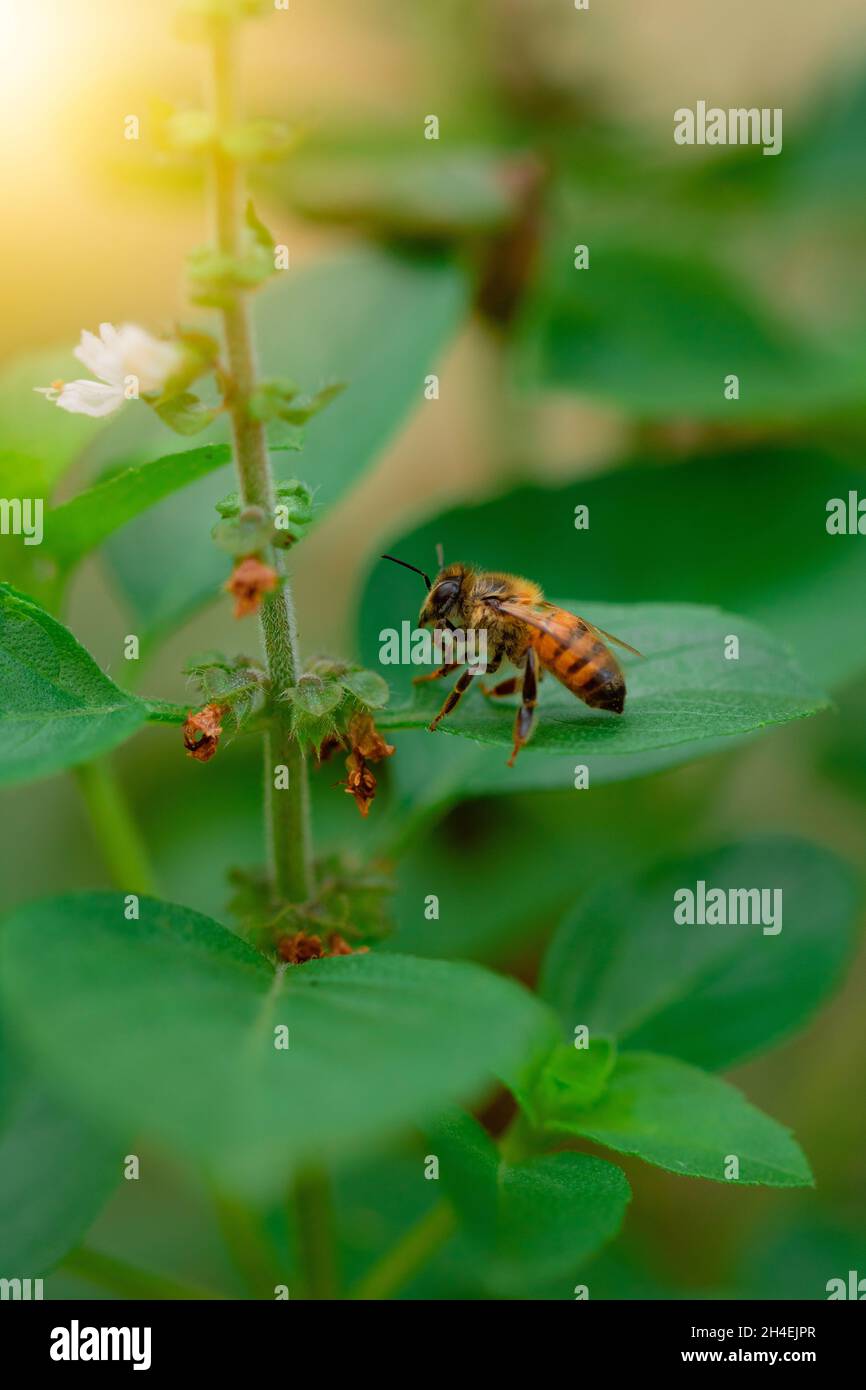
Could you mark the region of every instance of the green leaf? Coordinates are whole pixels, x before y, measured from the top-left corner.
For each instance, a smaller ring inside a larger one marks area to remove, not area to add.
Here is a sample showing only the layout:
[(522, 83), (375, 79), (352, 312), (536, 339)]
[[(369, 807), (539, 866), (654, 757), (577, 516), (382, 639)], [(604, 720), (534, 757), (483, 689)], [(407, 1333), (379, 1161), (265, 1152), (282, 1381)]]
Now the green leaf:
[[(553, 595), (574, 594), (576, 573), (585, 599), (612, 603), (667, 602), (674, 591), (681, 602), (712, 604), (753, 619), (789, 645), (819, 684), (833, 687), (866, 667), (866, 626), (859, 619), (866, 582), (866, 548), (857, 536), (832, 536), (826, 532), (827, 502), (864, 488), (864, 471), (822, 450), (752, 446), (653, 465), (645, 461), (555, 488), (526, 487), (495, 499), (441, 513), (413, 531), (380, 546), (426, 567), (433, 562), (436, 542), (444, 541), (446, 558), (528, 575)], [(366, 665), (376, 664), (380, 630), (417, 614), (422, 597), (421, 580), (381, 562), (373, 568), (364, 593), (361, 618), (362, 656)], [(575, 505), (589, 507), (590, 528), (579, 532), (574, 529)]]
[(123, 1155), (118, 1145), (103, 1138), (33, 1072), (19, 1054), (4, 1046), (0, 1082), (0, 1253), (0, 1278), (34, 1278), (50, 1270), (81, 1238), (93, 1222), (110, 1191), (121, 1177)]
[(176, 433), (185, 436), (191, 436), (200, 433), (212, 423), (220, 412), (219, 407), (208, 407), (191, 392), (183, 392), (154, 404), (153, 408), (160, 419)]
[[(617, 875), (599, 883), (564, 920), (552, 941), (542, 967), (539, 991), (556, 1009), (567, 1031), (586, 1023), (594, 1033), (616, 1033), (620, 1046), (667, 1053), (708, 1068), (728, 1067), (780, 1041), (807, 1020), (838, 982), (853, 946), (859, 899), (856, 878), (847, 864), (829, 851), (794, 837), (761, 836), (702, 854), (663, 863), (638, 877)], [(764, 888), (780, 892), (781, 931), (766, 935), (761, 925), (683, 925), (674, 921), (675, 891), (685, 887), (694, 891), (699, 880), (709, 888), (734, 889)]]
[(616, 1047), (610, 1039), (594, 1038), (588, 1048), (577, 1048), (572, 1044), (558, 1043), (524, 1085), (515, 1088), (515, 1095), (534, 1127), (541, 1129), (546, 1127), (555, 1128), (558, 1120), (567, 1117), (573, 1110), (582, 1108), (597, 1101), (605, 1090), (616, 1060)]
[[(447, 260), (400, 258), (369, 250), (285, 275), (254, 303), (263, 375), (296, 378), (304, 387), (330, 379), (348, 383), (340, 397), (309, 426), (304, 448), (304, 475), (317, 491), (318, 515), (323, 515), (375, 460), (414, 405), (423, 405), (423, 380), (456, 331), (465, 310), (467, 291), (465, 275)], [(234, 485), (229, 469), (150, 510), (108, 545), (108, 556), (142, 635), (172, 627), (220, 591), (225, 565), (209, 539), (209, 512)], [(109, 460), (146, 446), (151, 454), (177, 449), (175, 438), (151, 419), (146, 441), (121, 420), (117, 432), (102, 443), (101, 456)], [(151, 563), (155, 553), (171, 553), (175, 561), (170, 568)], [(276, 442), (293, 437), (291, 426), (280, 424)], [(190, 515), (203, 518), (200, 530), (190, 529)], [(224, 427), (221, 422), (211, 426), (217, 439)]]
[(46, 776), (98, 756), (129, 738), (148, 718), (145, 704), (114, 685), (69, 632), (38, 605), (9, 586), (0, 584), (0, 783), (13, 783)]
[(294, 705), (304, 714), (313, 718), (321, 718), (333, 711), (343, 702), (344, 694), (342, 684), (335, 680), (326, 680), (316, 675), (306, 674), (300, 677), (297, 685), (288, 689), (281, 696)]
[(440, 1181), (457, 1207), (468, 1233), (478, 1247), (477, 1267), (489, 1291), (501, 1297), (528, 1296), (538, 1285), (571, 1278), (588, 1258), (618, 1233), (631, 1192), (623, 1171), (611, 1163), (588, 1155), (564, 1152), (536, 1157), (512, 1164), (500, 1160), (499, 1152), (478, 1123), (464, 1115), (455, 1115), (440, 1123), (430, 1136), (431, 1152), (440, 1157)]
[(632, 1155), (677, 1174), (725, 1181), (725, 1166), (731, 1156), (739, 1159), (739, 1184), (795, 1187), (812, 1185), (813, 1180), (806, 1158), (788, 1130), (749, 1104), (739, 1091), (726, 1082), (679, 1061), (646, 1053), (626, 1053), (619, 1056), (603, 1098), (593, 1105), (561, 1115), (556, 1124), (557, 1132), (587, 1138), (623, 1154)]
[[(582, 203), (561, 214), (547, 243), (547, 264), (527, 315), (519, 360), (520, 381), (599, 397), (647, 419), (695, 418), (737, 425), (746, 421), (808, 419), (856, 404), (862, 399), (863, 359), (806, 338), (797, 327), (758, 302), (754, 287), (739, 282), (710, 258), (683, 244), (647, 244), (643, 226), (638, 240), (611, 226), (609, 215), (593, 216)], [(575, 244), (590, 246), (590, 267), (575, 270)], [(739, 377), (739, 399), (726, 400), (725, 389), (730, 374)]]
[(173, 492), (225, 465), (232, 455), (227, 444), (210, 444), (171, 455), (114, 474), (47, 514), (45, 545), (66, 567), (71, 567), (114, 532), (145, 510)]
[(19, 357), (0, 372), (0, 478), (7, 476), (5, 467), (18, 455), (20, 467), (27, 460), (27, 468), (16, 473), (16, 495), (49, 496), (55, 484), (85, 444), (106, 428), (105, 420), (64, 412), (34, 389), (49, 386), (57, 379), (68, 380), (82, 376), (83, 369), (73, 356), (72, 346), (68, 344)]
[[(681, 762), (700, 755), (703, 744), (810, 715), (827, 705), (826, 699), (798, 669), (783, 646), (747, 620), (709, 608), (687, 605), (618, 605), (564, 601), (562, 605), (641, 648), (646, 659), (627, 656), (621, 661), (629, 688), (623, 716), (592, 710), (553, 678), (545, 681), (540, 690), (537, 728), (521, 760), (545, 752), (570, 754), (560, 763), (562, 786), (573, 786), (575, 754), (588, 762), (591, 785), (596, 768), (607, 759), (678, 747)], [(464, 697), (457, 712), (441, 723), (438, 733), (457, 734), (512, 750), (514, 707), (503, 701), (485, 699), (479, 690)], [(424, 727), (441, 705), (445, 693), (428, 685), (417, 687), (413, 705), (391, 709), (379, 720), (382, 728)], [(731, 633), (739, 638), (739, 660), (725, 658), (725, 641)]]
[(360, 669), (339, 677), (343, 687), (361, 703), (370, 708), (379, 709), (387, 704), (390, 692), (386, 681), (376, 672)]
[[(83, 894), (26, 905), (8, 920), (3, 934), (4, 986), (11, 1023), (93, 1116), (121, 1128), (133, 1127), (173, 1151), (189, 1155), (229, 1184), (252, 1191), (277, 1191), (293, 1162), (335, 1155), (344, 1160), (374, 1138), (413, 1123), (422, 1123), (449, 1104), (477, 1095), (497, 1071), (515, 1066), (548, 1022), (547, 1010), (522, 988), (483, 969), (376, 953), (323, 960), (278, 970), (218, 923), (178, 906), (141, 898), (139, 921), (126, 921), (120, 894)], [(275, 1048), (275, 1026), (289, 1027), (289, 1048)]]

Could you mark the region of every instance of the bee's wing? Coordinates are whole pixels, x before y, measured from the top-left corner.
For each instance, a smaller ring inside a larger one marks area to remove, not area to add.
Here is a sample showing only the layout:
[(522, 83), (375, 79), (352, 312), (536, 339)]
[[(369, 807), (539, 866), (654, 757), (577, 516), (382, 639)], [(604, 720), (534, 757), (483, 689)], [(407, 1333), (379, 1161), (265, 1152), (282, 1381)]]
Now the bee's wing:
[(564, 643), (572, 636), (577, 625), (587, 628), (601, 638), (605, 638), (636, 655), (642, 657), (642, 653), (622, 640), (599, 628), (587, 620), (571, 613), (567, 610), (545, 601), (536, 605), (525, 604), (515, 600), (493, 596), (487, 602), (496, 610), (507, 614)]
[(587, 620), (583, 620), (592, 631), (639, 657), (643, 660), (645, 655), (629, 644), (613, 635), (598, 627)]

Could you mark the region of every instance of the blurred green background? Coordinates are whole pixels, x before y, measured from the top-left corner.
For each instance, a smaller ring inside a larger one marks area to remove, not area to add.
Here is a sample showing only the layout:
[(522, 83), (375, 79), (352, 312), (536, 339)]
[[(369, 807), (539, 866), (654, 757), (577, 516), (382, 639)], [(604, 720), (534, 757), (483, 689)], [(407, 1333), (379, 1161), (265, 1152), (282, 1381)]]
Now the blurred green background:
[[(383, 547), (430, 567), (436, 540), (447, 556), (525, 571), (549, 590), (604, 601), (708, 602), (762, 621), (836, 699), (832, 712), (650, 777), (597, 787), (591, 797), (499, 779), (488, 796), (466, 796), (466, 778), (442, 779), (439, 761), (470, 756), (470, 744), (431, 751), (425, 734), (403, 733), (367, 825), (325, 767), (314, 782), (318, 843), (375, 848), (399, 860), (395, 945), (421, 954), (474, 956), (533, 981), (540, 950), (563, 911), (599, 885), (649, 863), (765, 830), (802, 834), (861, 867), (865, 859), (866, 540), (825, 534), (825, 501), (862, 485), (866, 427), (866, 17), (854, 2), (714, 6), (673, 0), (640, 9), (621, 1), (578, 13), (562, 0), (295, 4), (287, 26), (274, 19), (251, 33), (246, 62), (248, 105), (303, 127), (298, 156), (257, 174), (256, 198), (268, 225), (292, 250), (291, 280), (258, 305), (265, 365), (313, 386), (329, 375), (348, 381), (346, 396), (309, 427), (305, 453), (287, 464), (321, 489), (322, 523), (292, 558), (304, 650), (374, 654), (376, 626), (414, 615), (418, 595), (372, 572)], [(20, 208), (1, 231), (15, 305), (2, 326), (4, 446), (61, 430), (29, 388), (67, 358), (82, 326), (131, 319), (158, 330), (183, 314), (181, 257), (204, 234), (195, 164), (160, 151), (147, 136), (152, 98), (197, 104), (196, 51), (167, 38), (172, 6), (32, 1), (23, 36), (32, 71), (9, 170)], [(705, 1295), (821, 1297), (827, 1279), (864, 1265), (866, 1036), (861, 953), (837, 996), (800, 1036), (732, 1074), (753, 1101), (794, 1129), (816, 1172), (816, 1192), (737, 1191), (624, 1164), (636, 1193), (624, 1237), (589, 1270), (594, 1297)], [(119, 684), (134, 682), (121, 649), (127, 632), (144, 637), (145, 659), (133, 679), (146, 693), (185, 700), (182, 666), (196, 653), (244, 646), (218, 589), (221, 561), (208, 542), (213, 500), (228, 490), (224, 472), (161, 504), (122, 532), (76, 575), (65, 616), (74, 633)], [(156, 727), (116, 755), (166, 898), (224, 917), (227, 867), (261, 859), (257, 747), (242, 739), (205, 768), (184, 757), (176, 734)], [(94, 1248), (209, 1287), (233, 1288), (213, 1211), (180, 1172), (166, 1167), (160, 1185), (123, 1184), (88, 1240)], [(0, 862), (4, 907), (46, 893), (109, 885), (71, 777), (4, 792)], [(360, 1272), (426, 1199), (404, 1151), (341, 1174), (347, 1268)], [(712, 104), (784, 107), (784, 152), (773, 160), (754, 149), (682, 149), (672, 142), (673, 110), (702, 98)], [(61, 499), (110, 466), (155, 457), (178, 443), (131, 412), (83, 442), (69, 434)], [(452, 1243), (408, 1293), (437, 1296), (463, 1291), (459, 1245)], [(423, 896), (445, 882), (452, 897), (440, 923), (423, 920)], [(92, 1285), (55, 1274), (48, 1290), (94, 1296)], [(123, 115), (142, 112), (143, 140), (123, 142)], [(591, 531), (573, 532), (574, 505), (591, 505)], [(741, 400), (723, 399), (726, 373), (740, 374)], [(573, 270), (575, 245), (590, 246), (590, 271)], [(440, 141), (423, 140), (424, 117), (439, 117)], [(424, 377), (439, 375), (439, 400), (424, 400)]]

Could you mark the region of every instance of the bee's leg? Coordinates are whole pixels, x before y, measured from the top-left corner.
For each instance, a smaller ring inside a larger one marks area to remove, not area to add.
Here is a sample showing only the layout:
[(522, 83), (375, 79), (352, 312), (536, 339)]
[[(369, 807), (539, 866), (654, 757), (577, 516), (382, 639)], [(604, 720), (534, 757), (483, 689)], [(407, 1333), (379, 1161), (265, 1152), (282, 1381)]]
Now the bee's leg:
[(435, 671), (414, 677), (412, 683), (417, 684), (428, 682), (439, 679), (447, 675), (460, 668), (462, 663), (458, 662), (444, 664)]
[(459, 678), (454, 688), (447, 697), (441, 709), (428, 727), (429, 731), (435, 730), (442, 719), (454, 709), (474, 678), (475, 673), (471, 668), (467, 668)]
[(515, 675), (500, 682), (496, 685), (492, 687), (481, 686), (482, 692), (487, 698), (496, 698), (503, 697), (514, 694), (518, 689), (520, 685), (520, 675)]
[(536, 651), (530, 646), (527, 655), (522, 688), (522, 702), (517, 711), (514, 728), (514, 748), (507, 765), (513, 767), (518, 753), (531, 735), (535, 720), (535, 710), (537, 702), (538, 670)]

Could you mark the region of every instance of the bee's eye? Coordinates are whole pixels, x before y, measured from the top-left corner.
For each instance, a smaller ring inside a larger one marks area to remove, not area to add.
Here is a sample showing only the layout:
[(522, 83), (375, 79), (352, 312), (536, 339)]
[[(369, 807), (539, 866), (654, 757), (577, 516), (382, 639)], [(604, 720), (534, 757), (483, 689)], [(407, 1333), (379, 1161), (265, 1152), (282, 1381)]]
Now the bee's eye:
[(460, 589), (460, 582), (454, 578), (443, 581), (436, 586), (431, 595), (432, 604), (437, 612), (444, 613), (456, 599)]

